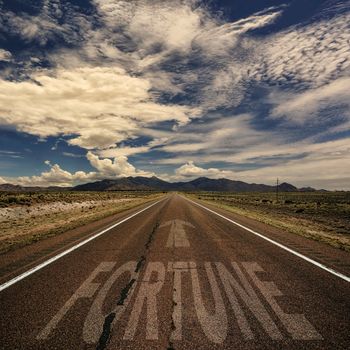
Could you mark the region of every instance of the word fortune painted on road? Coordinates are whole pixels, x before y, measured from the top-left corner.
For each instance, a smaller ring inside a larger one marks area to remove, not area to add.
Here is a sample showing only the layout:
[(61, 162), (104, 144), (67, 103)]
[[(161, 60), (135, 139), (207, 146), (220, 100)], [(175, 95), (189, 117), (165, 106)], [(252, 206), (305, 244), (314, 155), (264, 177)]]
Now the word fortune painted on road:
[[(249, 321), (253, 315), (254, 324), (259, 324), (263, 331), (271, 338), (275, 340), (281, 340), (284, 336), (280, 328), (275, 321), (277, 316), (284, 329), (294, 340), (321, 340), (321, 336), (303, 314), (289, 314), (284, 312), (277, 302), (276, 297), (283, 296), (276, 284), (270, 281), (264, 281), (259, 278), (259, 273), (264, 272), (261, 266), (255, 262), (241, 262), (242, 267), (236, 262), (232, 262), (229, 267), (220, 262), (206, 262), (200, 267), (193, 261), (171, 262), (167, 264), (160, 262), (150, 262), (146, 265), (144, 273), (140, 272), (136, 261), (130, 261), (117, 268), (115, 262), (106, 262), (100, 263), (87, 279), (50, 321), (37, 337), (38, 341), (47, 339), (76, 302), (81, 298), (94, 298), (83, 326), (83, 340), (89, 344), (97, 344), (105, 328), (106, 320), (110, 331), (130, 306), (130, 315), (122, 338), (129, 341), (134, 339), (137, 330), (145, 326), (144, 334), (147, 340), (158, 340), (159, 336), (158, 311), (160, 304), (170, 302), (174, 305), (172, 313), (173, 329), (170, 339), (174, 341), (181, 341), (183, 336), (184, 319), (183, 314), (187, 310), (183, 306), (183, 301), (181, 293), (185, 280), (192, 286), (192, 300), (199, 326), (207, 338), (213, 343), (220, 344), (224, 343), (228, 333), (229, 326), (228, 307), (230, 307), (239, 328), (244, 339), (249, 340), (254, 338), (254, 332)], [(119, 299), (108, 313), (104, 312), (104, 303), (113, 285), (121, 278), (130, 280), (124, 288)], [(171, 274), (173, 286), (172, 300), (162, 296), (162, 290), (167, 280), (166, 274)], [(202, 288), (203, 284), (210, 286), (212, 306), (208, 312)], [(95, 281), (100, 273), (111, 273), (106, 282), (100, 283)], [(146, 310), (146, 322), (140, 323), (140, 317), (143, 310)], [(227, 301), (225, 308), (225, 297)]]

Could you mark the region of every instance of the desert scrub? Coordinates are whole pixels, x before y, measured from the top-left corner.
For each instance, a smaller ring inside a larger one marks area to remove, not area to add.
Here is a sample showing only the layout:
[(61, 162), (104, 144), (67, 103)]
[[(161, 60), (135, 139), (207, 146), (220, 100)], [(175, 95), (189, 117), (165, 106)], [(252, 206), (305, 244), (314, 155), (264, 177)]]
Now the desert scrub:
[(150, 196), (155, 194), (155, 192), (145, 191), (125, 191), (105, 192), (73, 191), (61, 191), (59, 192), (20, 192), (16, 193), (12, 192), (0, 192), (0, 207), (4, 207), (20, 205), (26, 205), (47, 203), (60, 202), (73, 203), (78, 202), (82, 202), (90, 200), (107, 200), (125, 198), (137, 198)]
[(203, 192), (201, 193), (189, 193), (188, 195), (194, 198), (200, 199), (231, 211), (286, 230), (315, 240), (324, 242), (343, 250), (350, 251), (350, 192), (294, 192), (280, 193), (277, 201), (276, 193), (229, 193)]
[[(107, 193), (91, 192), (87, 193), (65, 192), (64, 194), (60, 193), (48, 193), (47, 198), (43, 192), (39, 194), (35, 193), (30, 196), (26, 193), (22, 198), (21, 195), (8, 195), (7, 198), (12, 196), (17, 200), (9, 201), (5, 201), (6, 205), (0, 208), (0, 254), (64, 232), (91, 222), (107, 217), (157, 198), (162, 194), (147, 192), (129, 193), (125, 192), (121, 193)], [(24, 199), (31, 198), (34, 199), (25, 206), (20, 203)]]

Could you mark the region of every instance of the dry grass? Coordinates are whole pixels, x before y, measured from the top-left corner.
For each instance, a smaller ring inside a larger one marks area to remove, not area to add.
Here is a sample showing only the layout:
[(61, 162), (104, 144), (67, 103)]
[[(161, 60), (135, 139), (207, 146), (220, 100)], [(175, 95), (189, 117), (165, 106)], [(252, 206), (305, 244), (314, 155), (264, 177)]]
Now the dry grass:
[(83, 225), (118, 213), (159, 197), (161, 194), (157, 193), (143, 192), (114, 192), (110, 193), (102, 192), (60, 192), (54, 193), (51, 192), (47, 193), (21, 193), (17, 194), (9, 193), (0, 193), (0, 254), (64, 232)]
[(350, 192), (321, 192), (299, 193), (281, 193), (277, 201), (274, 193), (243, 193), (245, 194), (203, 192), (189, 194), (191, 197), (203, 200), (233, 212), (268, 224), (311, 239), (327, 243), (335, 247), (346, 251), (350, 251)]

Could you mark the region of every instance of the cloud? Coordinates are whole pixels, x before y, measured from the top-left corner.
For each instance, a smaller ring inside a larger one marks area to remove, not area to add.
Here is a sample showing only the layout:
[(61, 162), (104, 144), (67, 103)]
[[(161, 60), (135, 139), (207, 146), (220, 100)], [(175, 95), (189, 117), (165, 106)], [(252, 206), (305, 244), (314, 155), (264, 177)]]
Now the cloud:
[(43, 1), (42, 4), (28, 4), (34, 11), (30, 14), (24, 11), (13, 12), (1, 9), (0, 24), (0, 31), (8, 37), (12, 38), (15, 37), (17, 41), (32, 45), (34, 49), (30, 49), (26, 44), (24, 54), (31, 52), (36, 52), (36, 46), (48, 49), (56, 48), (61, 45), (68, 46), (79, 43), (91, 27), (91, 17), (83, 13), (80, 8), (68, 2), (64, 2), (57, 0), (51, 0), (49, 1)]
[(87, 67), (69, 70), (61, 68), (54, 72), (42, 72), (31, 75), (32, 81), (15, 82), (0, 80), (0, 123), (15, 126), (17, 130), (42, 137), (63, 135), (70, 136), (69, 143), (88, 149), (99, 148), (107, 148), (117, 143), (134, 136), (141, 128), (164, 121), (172, 121), (179, 124), (185, 124), (199, 111), (185, 106), (175, 105), (165, 105), (156, 102), (150, 91), (151, 86), (147, 80), (128, 75), (123, 69), (114, 67)]
[(193, 1), (142, 1), (132, 2), (128, 1), (98, 0), (94, 0), (102, 20), (107, 28), (115, 32), (122, 31), (130, 38), (137, 47), (141, 56), (154, 51), (157, 46), (161, 45), (163, 50), (175, 50), (186, 51), (191, 49), (191, 44), (195, 36), (199, 33), (204, 15), (204, 10), (200, 6), (192, 7)]
[(186, 127), (186, 131), (167, 141), (158, 149), (170, 153), (172, 157), (167, 157), (153, 161), (157, 164), (179, 164), (187, 161), (192, 158), (196, 160), (196, 162), (207, 163), (220, 161), (229, 164), (233, 163), (241, 169), (241, 166), (253, 165), (259, 167), (276, 162), (280, 163), (295, 158), (302, 158), (309, 154), (327, 154), (327, 152), (337, 152), (338, 155), (344, 155), (348, 152), (350, 143), (348, 138), (342, 138), (338, 140), (320, 142), (319, 139), (325, 136), (322, 133), (290, 142), (285, 133), (279, 128), (262, 132), (253, 128), (251, 124), (253, 121), (252, 116), (246, 115), (243, 115), (221, 120), (215, 120), (209, 123)]
[(199, 32), (203, 15), (201, 8), (193, 9), (185, 2), (181, 4), (178, 0), (171, 2), (167, 2), (159, 6), (159, 3), (145, 2), (136, 8), (129, 25), (129, 32), (132, 37), (137, 40), (137, 44), (147, 51), (153, 51), (158, 44), (163, 45), (165, 50), (176, 50), (186, 52), (191, 49), (191, 45), (193, 40)]
[(55, 38), (56, 34), (60, 33), (65, 32), (65, 28), (58, 25), (54, 19), (48, 16), (43, 15), (35, 16), (31, 16), (28, 14), (22, 12), (20, 16), (11, 11), (7, 11), (1, 13), (0, 28), (3, 33), (8, 33), (13, 36), (15, 35), (20, 37), (23, 41), (28, 42), (34, 41), (41, 45), (46, 45), (49, 40)]
[[(340, 107), (343, 111), (343, 116), (350, 118), (349, 108), (350, 108), (350, 77), (343, 77), (345, 78), (340, 78), (318, 88), (312, 89), (299, 93), (284, 93), (271, 94), (270, 99), (271, 103), (277, 100), (279, 104), (272, 110), (271, 116), (276, 117), (286, 117), (289, 121), (302, 124), (318, 116), (319, 112), (323, 111), (330, 107)], [(317, 123), (320, 123), (320, 117), (317, 118)]]
[(230, 155), (238, 153), (243, 149), (253, 145), (260, 144), (266, 139), (268, 132), (262, 133), (252, 127), (254, 116), (250, 114), (239, 114), (218, 118), (214, 118), (203, 123), (198, 123), (194, 122), (178, 130), (176, 134), (170, 136), (164, 141), (164, 145), (157, 149), (172, 154), (172, 157), (186, 157), (190, 158), (195, 156), (197, 160), (210, 156), (215, 160), (225, 160), (228, 154)]
[(3, 184), (7, 182), (6, 180), (1, 177), (0, 178), (0, 184)]
[[(300, 187), (311, 185), (318, 188), (324, 188), (332, 190), (350, 190), (350, 159), (350, 141), (348, 138), (347, 143), (347, 149), (340, 152), (330, 149), (317, 152), (311, 153), (301, 159), (297, 159), (291, 160), (272, 166), (263, 167), (259, 169), (244, 171), (236, 173), (236, 177), (245, 181), (270, 183), (271, 185), (278, 176), (281, 181), (285, 181), (290, 182)], [(328, 146), (332, 146), (330, 143)]]
[(0, 49), (0, 61), (3, 61), (8, 62), (12, 60), (12, 56), (11, 52), (8, 51), (3, 49)]
[(106, 179), (113, 179), (131, 176), (143, 176), (147, 177), (154, 176), (154, 173), (144, 171), (137, 169), (131, 164), (128, 162), (128, 158), (124, 156), (117, 157), (112, 160), (107, 158), (102, 160), (91, 152), (88, 152), (86, 156), (91, 165), (96, 171), (89, 172), (79, 171), (72, 173), (63, 169), (57, 164), (52, 164), (48, 159), (44, 163), (51, 168), (49, 171), (44, 171), (39, 175), (15, 177), (4, 179), (0, 178), (0, 183), (8, 182), (24, 186), (72, 186), (77, 184)]
[(310, 89), (317, 89), (336, 80), (348, 76), (350, 71), (350, 56), (348, 24), (350, 20), (350, 11), (343, 11), (327, 19), (319, 18), (312, 22), (304, 22), (277, 33), (272, 33), (261, 36), (248, 35), (250, 30), (264, 27), (272, 23), (283, 13), (283, 9), (273, 9), (266, 12), (256, 14), (235, 22), (216, 25), (209, 31), (204, 32), (195, 39), (200, 43), (203, 36), (202, 55), (206, 60), (201, 60), (205, 68), (201, 68), (201, 73), (205, 75), (204, 84), (199, 86), (198, 97), (203, 109), (213, 110), (218, 107), (225, 108), (238, 106), (256, 86), (268, 89), (280, 87), (282, 93), (306, 92)]
[(50, 171), (43, 172), (39, 175), (18, 177), (16, 178), (8, 178), (9, 182), (17, 184), (24, 186), (70, 186), (75, 183), (88, 182), (96, 179), (98, 175), (94, 172), (86, 173), (82, 171), (78, 171), (74, 173), (64, 170), (57, 164), (52, 165), (46, 162), (46, 164), (50, 166)]
[(239, 43), (243, 35), (254, 29), (260, 28), (272, 23), (280, 16), (282, 12), (276, 9), (271, 9), (271, 11), (267, 11), (254, 14), (246, 18), (234, 22), (221, 24), (210, 22), (208, 26), (196, 38), (195, 45), (199, 45), (203, 49), (203, 54), (209, 57), (213, 57), (225, 56), (232, 53), (232, 49), (236, 47)]
[[(269, 181), (269, 167), (275, 171), (294, 164), (298, 168), (300, 159), (311, 162), (321, 169), (321, 160), (316, 165), (316, 157), (329, 157), (322, 145), (339, 148), (341, 144), (318, 144), (318, 139), (329, 139), (330, 134), (349, 131), (349, 88), (350, 57), (348, 24), (350, 20), (349, 6), (330, 2), (320, 6), (320, 16), (276, 32), (273, 24), (284, 12), (283, 6), (268, 9), (231, 22), (209, 9), (203, 1), (191, 0), (157, 1), (93, 0), (82, 6), (56, 0), (39, 2), (34, 15), (1, 10), (0, 29), (5, 38), (18, 41), (18, 49), (12, 52), (1, 50), (0, 55), (8, 61), (0, 82), (0, 124), (41, 138), (60, 137), (71, 145), (93, 151), (89, 156), (96, 166), (95, 179), (104, 173), (114, 176), (143, 173), (132, 166), (126, 157), (137, 158), (137, 164), (148, 164), (152, 154), (154, 164), (169, 165), (170, 173), (176, 165), (186, 164), (182, 171), (220, 176), (221, 169), (204, 167), (211, 162), (224, 162), (234, 170), (226, 176), (234, 176), (248, 165), (251, 169), (239, 175), (248, 177), (260, 176)], [(78, 181), (80, 175), (64, 172), (63, 165), (51, 171), (66, 181)], [(347, 157), (342, 149), (334, 161), (342, 163)], [(322, 7), (334, 4), (332, 12), (322, 11)], [(50, 170), (44, 178), (56, 179)]]
[[(303, 149), (301, 145), (293, 150), (293, 145), (289, 150), (290, 153), (295, 152), (299, 154), (304, 151), (304, 156), (296, 159), (285, 159), (283, 163), (271, 164), (252, 169), (231, 171), (214, 168), (197, 167), (192, 160), (176, 169), (173, 176), (171, 176), (167, 179), (175, 180), (190, 179), (203, 176), (211, 178), (221, 178), (221, 177), (248, 182), (262, 183), (271, 184), (275, 183), (277, 177), (283, 182), (289, 182), (299, 187), (309, 186), (312, 185), (317, 188), (324, 188), (336, 190), (350, 190), (350, 159), (350, 138), (346, 139), (309, 145)], [(269, 154), (265, 152), (264, 155), (273, 155), (272, 149)], [(286, 149), (281, 151), (286, 153)], [(254, 155), (260, 156), (256, 152)]]
[(185, 178), (189, 179), (201, 177), (218, 178), (231, 178), (234, 176), (234, 172), (225, 170), (221, 170), (216, 168), (209, 168), (207, 169), (196, 166), (193, 161), (190, 161), (176, 169), (175, 172), (176, 178), (179, 179)]
[(67, 157), (76, 158), (83, 158), (84, 156), (80, 154), (77, 154), (69, 152), (62, 152), (63, 155)]
[(145, 171), (136, 170), (134, 166), (128, 162), (128, 158), (125, 156), (121, 156), (114, 158), (114, 162), (110, 159), (106, 158), (107, 159), (101, 159), (97, 156), (91, 152), (87, 152), (87, 158), (92, 166), (99, 171), (98, 172), (104, 176), (113, 176), (117, 177), (134, 176), (153, 176), (155, 173), (143, 172)]
[(0, 157), (18, 158), (23, 158), (22, 154), (21, 153), (21, 152), (12, 151), (0, 150)]
[(127, 156), (144, 153), (148, 152), (151, 148), (148, 146), (141, 146), (139, 147), (123, 147), (111, 148), (99, 151), (98, 152), (99, 155), (103, 157), (110, 158), (118, 157), (123, 156)]
[[(196, 105), (205, 110), (212, 110), (218, 107), (224, 107), (237, 106), (243, 99), (245, 92), (245, 80), (250, 69), (249, 65), (257, 43), (252, 41), (250, 45), (245, 44), (244, 36), (251, 30), (261, 28), (272, 23), (280, 16), (282, 7), (268, 9), (232, 23), (227, 23), (219, 16), (210, 12), (200, 1), (139, 1), (135, 2), (106, 0), (95, 0), (100, 21), (105, 25), (99, 32), (99, 41), (91, 40), (94, 35), (90, 36), (88, 45), (90, 48), (97, 47), (96, 54), (101, 54), (99, 43), (102, 41), (120, 49), (117, 60), (131, 71), (136, 72), (149, 79), (152, 84), (152, 88), (161, 94), (181, 95), (188, 104)], [(190, 98), (185, 94), (186, 90), (191, 90)], [(247, 51), (242, 55), (241, 50)], [(113, 44), (110, 38), (114, 38)]]
[(348, 24), (350, 20), (350, 12), (346, 11), (342, 13), (326, 19), (319, 18), (318, 20), (308, 24), (304, 23), (290, 28), (277, 34), (269, 36), (265, 39), (260, 41), (258, 51), (261, 58), (252, 74), (253, 79), (279, 83), (283, 86), (293, 86), (294, 89), (317, 88), (349, 72), (350, 64), (350, 56)]

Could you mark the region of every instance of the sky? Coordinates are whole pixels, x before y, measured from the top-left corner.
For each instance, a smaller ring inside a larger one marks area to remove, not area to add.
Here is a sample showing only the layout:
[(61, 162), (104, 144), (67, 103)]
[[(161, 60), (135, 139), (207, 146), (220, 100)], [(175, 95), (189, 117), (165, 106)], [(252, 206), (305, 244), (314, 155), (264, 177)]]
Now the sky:
[(350, 190), (350, 1), (323, 0), (170, 0), (0, 0), (0, 183), (47, 186), (54, 185), (67, 186), (110, 178), (130, 176), (155, 176), (168, 181), (188, 181), (198, 177), (225, 178), (253, 183), (274, 184), (277, 178), (300, 187), (309, 186), (328, 189)]

